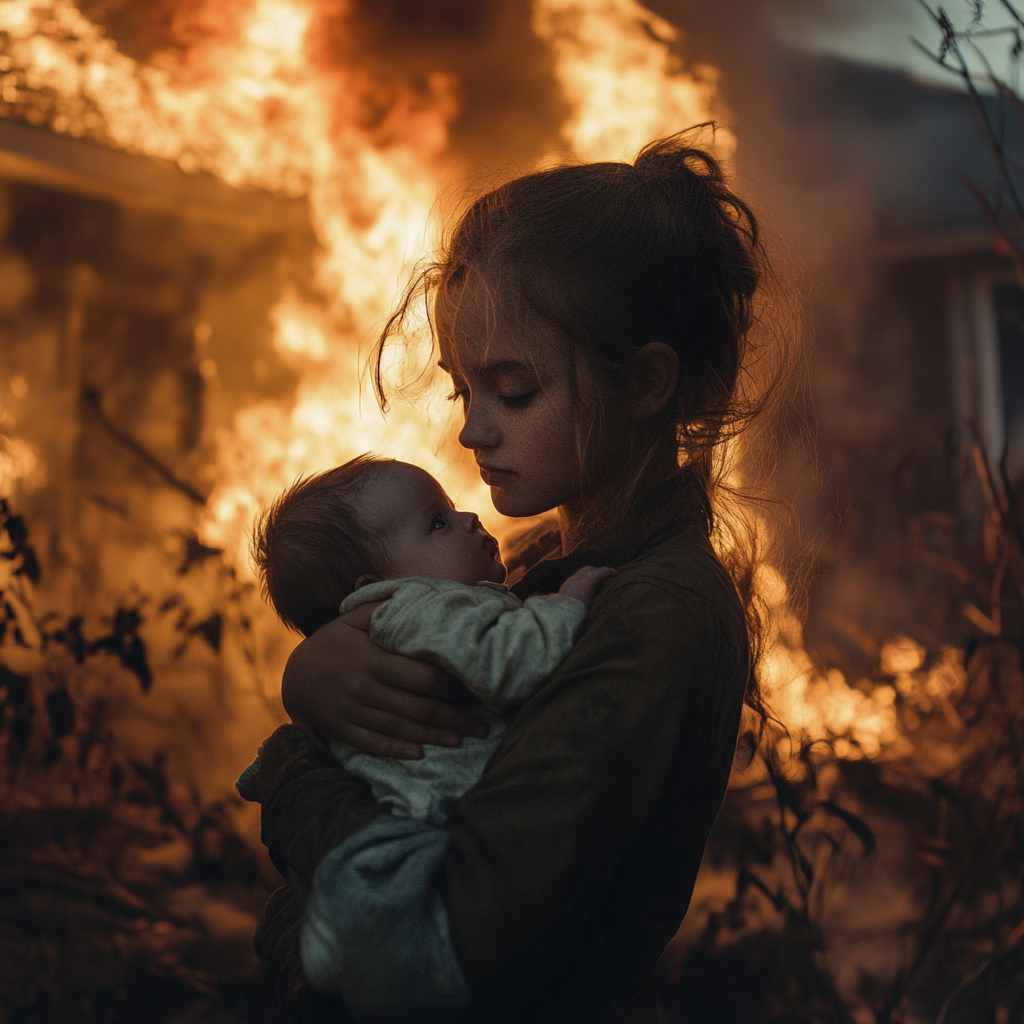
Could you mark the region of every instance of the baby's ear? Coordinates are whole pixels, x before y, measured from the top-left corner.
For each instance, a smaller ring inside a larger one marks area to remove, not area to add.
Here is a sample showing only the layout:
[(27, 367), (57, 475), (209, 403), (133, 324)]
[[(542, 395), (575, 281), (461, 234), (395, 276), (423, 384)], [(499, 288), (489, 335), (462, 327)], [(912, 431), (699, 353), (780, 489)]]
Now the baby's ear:
[(354, 590), (357, 590), (366, 585), (371, 583), (378, 582), (380, 578), (377, 576), (370, 574), (364, 574), (355, 580)]

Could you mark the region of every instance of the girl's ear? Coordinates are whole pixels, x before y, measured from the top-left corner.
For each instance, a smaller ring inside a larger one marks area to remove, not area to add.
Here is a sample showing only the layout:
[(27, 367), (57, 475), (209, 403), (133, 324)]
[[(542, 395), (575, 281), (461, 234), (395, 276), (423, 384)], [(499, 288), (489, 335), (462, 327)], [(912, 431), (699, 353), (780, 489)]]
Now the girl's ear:
[(354, 590), (357, 590), (366, 585), (372, 583), (379, 581), (379, 577), (371, 574), (363, 574), (355, 581)]
[(664, 410), (675, 397), (679, 371), (679, 357), (672, 347), (662, 342), (651, 342), (640, 348), (632, 358), (630, 368), (631, 377), (630, 390), (630, 411), (634, 418), (640, 420), (651, 420)]

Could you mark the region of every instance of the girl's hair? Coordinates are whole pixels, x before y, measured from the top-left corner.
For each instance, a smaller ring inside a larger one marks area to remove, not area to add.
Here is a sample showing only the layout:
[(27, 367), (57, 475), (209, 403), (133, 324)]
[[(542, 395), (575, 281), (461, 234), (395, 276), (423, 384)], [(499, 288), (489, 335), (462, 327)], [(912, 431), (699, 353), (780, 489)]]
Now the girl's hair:
[[(417, 275), (378, 341), (375, 381), (381, 405), (387, 407), (381, 357), (390, 337), (400, 332), (416, 299), (423, 296), (436, 345), (439, 326), (450, 324), (469, 283), (482, 284), (491, 306), (506, 319), (537, 315), (564, 335), (574, 389), (573, 417), (582, 468), (588, 465), (587, 444), (603, 414), (601, 403), (579, 401), (580, 368), (587, 367), (605, 387), (627, 393), (634, 382), (634, 354), (650, 341), (668, 343), (680, 359), (676, 399), (652, 423), (639, 426), (632, 441), (630, 477), (607, 502), (594, 502), (579, 526), (584, 542), (621, 526), (623, 513), (657, 481), (652, 476), (667, 450), (678, 460), (695, 515), (704, 523), (738, 589), (746, 610), (754, 665), (762, 652), (767, 627), (755, 585), (765, 531), (736, 488), (732, 439), (758, 419), (777, 394), (796, 349), (782, 343), (781, 293), (766, 255), (758, 222), (749, 206), (730, 189), (716, 156), (696, 144), (707, 124), (645, 146), (632, 164), (611, 162), (556, 167), (514, 179), (476, 200), (457, 222), (436, 260)], [(764, 716), (762, 696), (752, 671), (747, 703)]]
[(366, 454), (336, 468), (297, 480), (259, 515), (254, 525), (250, 554), (260, 579), (262, 594), (286, 624), (307, 636), (338, 616), (340, 602), (356, 589), (356, 581), (363, 575), (383, 575), (387, 569), (381, 538), (365, 527), (352, 501), (354, 495), (380, 466), (394, 461)]

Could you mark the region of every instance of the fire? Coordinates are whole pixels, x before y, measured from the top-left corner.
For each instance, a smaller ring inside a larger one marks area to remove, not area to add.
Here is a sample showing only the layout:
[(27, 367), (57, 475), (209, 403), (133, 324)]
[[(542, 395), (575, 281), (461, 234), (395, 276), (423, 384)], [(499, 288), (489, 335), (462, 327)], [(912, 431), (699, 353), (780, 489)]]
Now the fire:
[[(712, 119), (716, 101), (716, 74), (713, 68), (701, 67), (699, 78), (685, 70), (673, 47), (680, 38), (674, 27), (633, 0), (536, 0), (532, 25), (539, 36), (549, 43), (555, 58), (556, 76), (573, 110), (562, 131), (574, 154), (586, 161), (630, 160), (639, 149), (653, 139)], [(720, 131), (713, 142), (718, 155), (725, 158), (732, 154), (736, 142), (729, 131)]]
[[(317, 6), (300, 0), (266, 0), (217, 8), (220, 31), (181, 55), (160, 52), (144, 65), (128, 57), (68, 0), (2, 0), (0, 28), (9, 37), (2, 89), (7, 102), (24, 102), (26, 120), (77, 136), (88, 135), (120, 149), (175, 161), (184, 171), (209, 171), (233, 187), (257, 187), (308, 198), (314, 230), (321, 247), (311, 301), (287, 289), (273, 311), (276, 348), (302, 375), (291, 403), (260, 403), (239, 412), (230, 431), (220, 433), (205, 541), (226, 547), (243, 566), (249, 525), (256, 510), (292, 479), (372, 449), (421, 464), (440, 477), (457, 501), (481, 509), (492, 531), (505, 535), (511, 526), (489, 509), (486, 490), (454, 446), (441, 441), (448, 419), (435, 388), (419, 411), (399, 406), (386, 422), (376, 414), (360, 380), (359, 348), (387, 314), (409, 265), (429, 249), (439, 173), (447, 142), (447, 123), (457, 112), (457, 83), (445, 75), (430, 76), (427, 95), (400, 92), (382, 124), (371, 131), (360, 124), (359, 97), (374, 85), (357, 66), (326, 66), (312, 57), (309, 34), (317, 22)], [(714, 81), (686, 74), (673, 50), (675, 30), (632, 0), (598, 3), (543, 0), (535, 6), (534, 27), (554, 48), (557, 76), (573, 111), (563, 133), (570, 148), (583, 159), (626, 158), (652, 136), (710, 118)], [(727, 154), (732, 140), (723, 133), (716, 143)]]
[[(286, 285), (271, 313), (275, 351), (300, 377), (290, 401), (261, 401), (240, 410), (217, 436), (203, 541), (224, 548), (235, 565), (246, 566), (249, 529), (255, 512), (297, 476), (329, 467), (369, 450), (418, 463), (439, 477), (457, 502), (479, 510), (499, 538), (519, 524), (496, 515), (472, 464), (452, 440), (451, 407), (444, 407), (440, 380), (428, 386), (416, 407), (399, 402), (385, 421), (368, 393), (360, 357), (392, 306), (413, 263), (431, 248), (440, 177), (459, 178), (448, 151), (448, 124), (458, 113), (458, 82), (448, 75), (430, 75), (425, 89), (395, 88), (387, 114), (368, 128), (362, 105), (376, 85), (365, 68), (320, 56), (315, 45), (327, 6), (307, 0), (239, 0), (203, 10), (205, 36), (186, 50), (158, 52), (146, 64), (131, 59), (68, 0), (0, 0), (0, 30), (7, 35), (6, 53), (0, 61), (0, 97), (33, 124), (175, 163), (186, 172), (207, 171), (235, 188), (260, 188), (307, 199), (319, 250), (313, 279), (303, 291)], [(583, 160), (627, 160), (650, 139), (718, 116), (714, 69), (683, 67), (675, 28), (633, 0), (534, 0), (533, 28), (552, 50), (555, 75), (571, 111), (561, 131), (566, 148)], [(817, 672), (804, 650), (781, 576), (765, 564), (759, 581), (778, 633), (764, 666), (771, 701), (791, 731), (807, 739), (830, 739), (840, 756), (875, 756), (897, 741), (896, 693), (944, 699), (960, 678), (953, 662), (925, 671), (920, 650), (904, 639), (885, 648), (882, 667), (892, 684), (850, 686), (839, 671)], [(14, 438), (0, 449), (0, 492), (43, 479), (32, 448)], [(736, 139), (723, 128), (709, 142), (724, 160), (733, 155)], [(197, 356), (205, 356), (210, 326), (196, 325)], [(215, 380), (218, 367), (206, 356), (198, 366), (205, 379)], [(430, 354), (423, 330), (412, 362)]]
[(46, 483), (45, 468), (40, 461), (36, 449), (22, 438), (0, 435), (0, 498), (10, 496), (16, 486), (25, 491), (31, 492)]

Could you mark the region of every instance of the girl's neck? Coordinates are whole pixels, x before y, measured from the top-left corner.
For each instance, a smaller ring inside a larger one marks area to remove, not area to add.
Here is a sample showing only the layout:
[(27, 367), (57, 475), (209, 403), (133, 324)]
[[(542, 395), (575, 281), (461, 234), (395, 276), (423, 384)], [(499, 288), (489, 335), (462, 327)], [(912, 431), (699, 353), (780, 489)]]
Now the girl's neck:
[(601, 524), (607, 524), (613, 528), (628, 516), (628, 510), (623, 510), (620, 503), (623, 492), (628, 493), (631, 504), (650, 487), (679, 473), (678, 456), (674, 450), (661, 452), (648, 463), (640, 480), (630, 480), (627, 473), (619, 474), (577, 501), (557, 507), (557, 515), (561, 539), (562, 554), (567, 555), (583, 542), (589, 539), (588, 534), (596, 525), (600, 531)]

